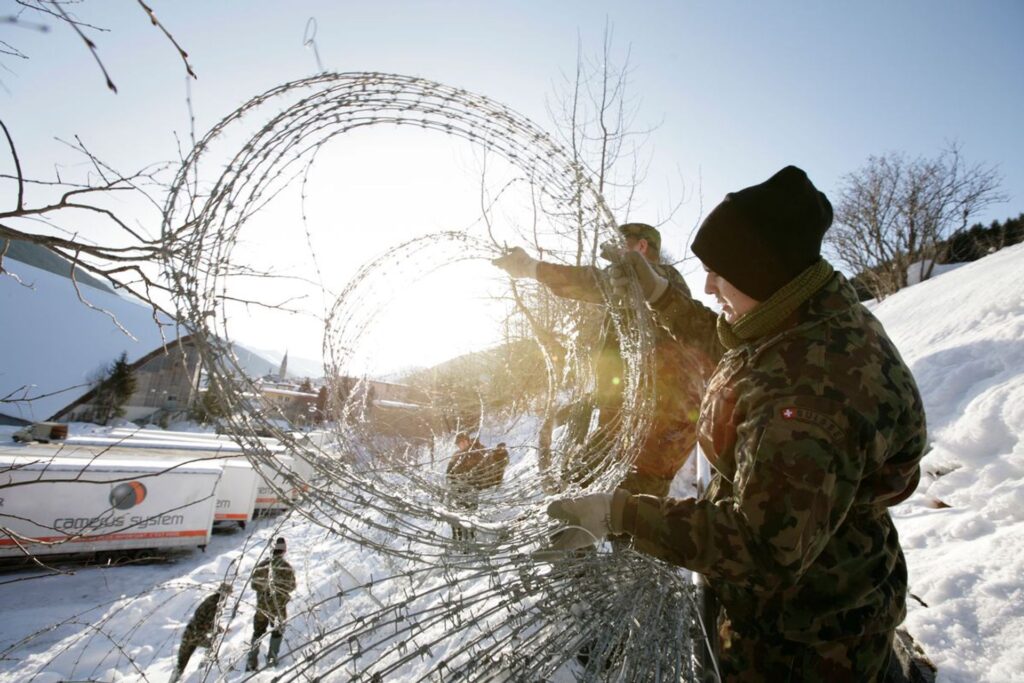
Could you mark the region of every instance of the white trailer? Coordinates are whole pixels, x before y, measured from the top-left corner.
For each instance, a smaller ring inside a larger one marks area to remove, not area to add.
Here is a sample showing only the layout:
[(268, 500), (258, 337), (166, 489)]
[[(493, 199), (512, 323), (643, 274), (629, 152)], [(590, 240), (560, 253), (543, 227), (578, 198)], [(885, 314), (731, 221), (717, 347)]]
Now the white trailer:
[[(69, 445), (96, 447), (114, 447), (211, 451), (226, 454), (240, 454), (244, 449), (229, 436), (205, 433), (180, 432), (145, 429), (131, 429), (122, 427), (91, 433), (69, 435), (64, 442)], [(283, 452), (284, 448), (277, 439), (263, 438), (259, 440), (265, 449), (272, 452)]]
[(95, 460), (57, 456), (43, 457), (27, 454), (14, 456), (0, 454), (0, 557), (122, 550), (143, 548), (204, 547), (209, 541), (223, 466), (213, 461), (187, 464), (150, 458), (99, 458)]
[(214, 521), (221, 523), (235, 522), (244, 527), (254, 516), (258, 488), (262, 480), (247, 460), (234, 458), (218, 460), (223, 466), (223, 474), (218, 488)]
[(304, 461), (298, 463), (295, 457), (283, 455), (274, 455), (275, 465), (259, 462), (258, 469), (260, 477), (255, 505), (256, 513), (288, 508), (296, 498), (309, 489), (308, 476), (303, 476), (307, 467), (311, 474), (312, 468)]

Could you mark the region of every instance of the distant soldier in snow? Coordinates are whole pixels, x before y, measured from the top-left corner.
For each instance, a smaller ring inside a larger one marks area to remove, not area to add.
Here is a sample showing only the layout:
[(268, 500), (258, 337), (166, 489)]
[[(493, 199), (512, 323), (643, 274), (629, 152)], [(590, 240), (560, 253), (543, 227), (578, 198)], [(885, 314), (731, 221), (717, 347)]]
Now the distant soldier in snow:
[(216, 592), (206, 597), (197, 608), (187, 625), (180, 644), (176, 669), (171, 679), (172, 683), (181, 677), (194, 651), (199, 647), (209, 648), (212, 643), (212, 639), (217, 631), (216, 625), (221, 608), (228, 595), (232, 592), (232, 586), (228, 583), (222, 583)]
[(291, 566), (284, 558), (287, 547), (286, 539), (278, 537), (275, 542), (271, 557), (264, 559), (257, 564), (251, 577), (251, 583), (256, 592), (257, 600), (253, 634), (246, 670), (255, 671), (258, 667), (259, 640), (265, 633), (269, 626), (273, 625), (269, 645), (267, 660), (267, 666), (276, 666), (287, 618), (287, 604), (296, 586), (294, 572)]
[[(501, 486), (509, 461), (509, 456), (505, 443), (499, 443), (494, 449), (487, 449), (478, 439), (471, 439), (467, 433), (459, 432), (455, 439), (457, 450), (450, 460), (447, 467), (447, 481), (454, 506), (466, 510), (476, 510), (480, 491)], [(452, 537), (456, 540), (467, 540), (475, 538), (475, 531), (452, 522)]]
[(569, 524), (555, 537), (555, 547), (569, 552), (609, 533), (628, 534), (637, 550), (704, 574), (723, 606), (719, 662), (724, 681), (863, 682), (884, 680), (896, 627), (906, 615), (907, 567), (889, 510), (914, 492), (927, 439), (924, 409), (914, 378), (880, 324), (860, 302), (851, 284), (819, 255), (822, 238), (832, 221), (832, 207), (801, 170), (790, 165), (762, 183), (727, 195), (702, 224), (691, 248), (707, 269), (706, 291), (722, 302), (722, 316), (662, 282), (663, 277), (639, 258), (627, 257), (625, 282), (635, 277), (661, 320), (680, 340), (719, 359), (702, 404), (698, 432), (700, 445), (716, 472), (702, 499), (632, 495), (625, 489), (552, 502), (548, 514)]
[[(654, 408), (649, 431), (636, 459), (620, 486), (636, 494), (667, 495), (673, 478), (694, 449), (697, 412), (706, 379), (714, 363), (702, 350), (678, 344), (662, 326), (655, 328), (655, 345), (651, 359), (654, 367)], [(599, 473), (600, 445), (619, 421), (622, 408), (625, 366), (611, 314), (604, 321), (601, 346), (594, 352), (596, 383), (594, 402), (599, 409), (598, 430), (591, 437), (581, 458), (564, 464), (562, 475), (566, 481), (588, 485)], [(491, 262), (515, 278), (528, 278), (540, 281), (558, 297), (603, 305), (610, 300), (610, 268), (600, 269), (595, 266), (571, 266), (536, 260), (519, 246)], [(673, 266), (661, 260), (661, 233), (652, 226), (641, 223), (627, 223), (618, 227), (625, 244), (624, 250), (610, 244), (604, 246), (603, 255), (612, 262), (631, 252), (640, 256), (659, 277), (664, 289), (653, 294), (661, 295), (667, 288), (689, 298), (689, 290), (682, 276)], [(589, 406), (573, 406), (573, 413), (585, 408), (585, 414), (576, 416), (572, 423), (590, 424)]]
[[(466, 432), (459, 432), (455, 438), (456, 451), (449, 461), (446, 471), (446, 478), (453, 505), (457, 508), (468, 511), (476, 509), (478, 492), (481, 487), (482, 470), (487, 456), (487, 449), (479, 440), (471, 439)], [(457, 540), (469, 540), (475, 537), (474, 531), (452, 522), (452, 539)]]

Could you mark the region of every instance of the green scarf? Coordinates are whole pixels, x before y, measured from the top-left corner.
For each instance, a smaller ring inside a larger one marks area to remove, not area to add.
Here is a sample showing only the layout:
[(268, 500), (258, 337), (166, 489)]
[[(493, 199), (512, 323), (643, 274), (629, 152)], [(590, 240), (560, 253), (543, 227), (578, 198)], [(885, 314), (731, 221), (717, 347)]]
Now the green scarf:
[(819, 259), (816, 263), (809, 267), (763, 302), (732, 324), (727, 323), (724, 315), (719, 316), (717, 323), (717, 331), (720, 342), (729, 350), (773, 332), (802, 304), (827, 283), (834, 273), (833, 267), (823, 259)]

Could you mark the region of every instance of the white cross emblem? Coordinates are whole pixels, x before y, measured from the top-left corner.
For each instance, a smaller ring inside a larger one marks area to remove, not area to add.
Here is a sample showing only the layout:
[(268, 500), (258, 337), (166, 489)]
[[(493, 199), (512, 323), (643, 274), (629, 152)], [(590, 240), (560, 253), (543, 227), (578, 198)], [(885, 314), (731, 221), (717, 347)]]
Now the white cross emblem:
[(782, 414), (784, 418), (788, 419), (792, 419), (795, 415), (795, 410), (791, 408), (788, 408), (783, 410)]

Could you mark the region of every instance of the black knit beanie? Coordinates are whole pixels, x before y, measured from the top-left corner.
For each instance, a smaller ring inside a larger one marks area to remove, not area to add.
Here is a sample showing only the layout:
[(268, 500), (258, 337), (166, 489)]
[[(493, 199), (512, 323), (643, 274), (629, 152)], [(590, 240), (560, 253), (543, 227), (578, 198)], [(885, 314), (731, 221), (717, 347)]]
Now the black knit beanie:
[(787, 166), (764, 182), (729, 194), (704, 220), (690, 248), (706, 267), (724, 278), (743, 293), (759, 301), (767, 300), (774, 293), (818, 260), (823, 236), (832, 223), (833, 214), (831, 205), (826, 196), (815, 188), (804, 171), (794, 166)]

